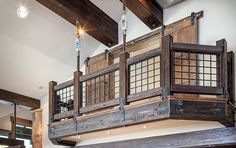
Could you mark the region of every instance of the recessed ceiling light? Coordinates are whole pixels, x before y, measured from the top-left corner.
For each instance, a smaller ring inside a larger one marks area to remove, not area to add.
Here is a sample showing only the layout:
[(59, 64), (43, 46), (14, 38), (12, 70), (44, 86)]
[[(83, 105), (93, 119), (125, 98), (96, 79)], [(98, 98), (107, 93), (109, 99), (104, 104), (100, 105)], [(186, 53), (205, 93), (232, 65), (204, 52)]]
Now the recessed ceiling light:
[(28, 7), (22, 6), (21, 6), (17, 9), (17, 13), (18, 17), (22, 18), (26, 18), (27, 17), (29, 12), (27, 8)]
[(143, 128), (146, 129), (148, 127), (145, 125), (143, 125)]

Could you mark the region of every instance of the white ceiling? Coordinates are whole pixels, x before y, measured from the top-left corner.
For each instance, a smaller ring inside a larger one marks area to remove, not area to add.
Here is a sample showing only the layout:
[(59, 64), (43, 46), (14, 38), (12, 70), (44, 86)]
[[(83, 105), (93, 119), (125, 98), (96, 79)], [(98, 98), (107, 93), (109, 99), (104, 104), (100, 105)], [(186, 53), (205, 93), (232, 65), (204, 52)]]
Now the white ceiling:
[[(53, 80), (61, 82), (69, 78), (75, 70), (76, 60), (76, 53), (74, 49), (74, 26), (69, 23), (62, 18), (46, 8), (34, 0), (0, 0), (0, 21), (1, 25), (0, 30), (0, 84), (0, 88), (12, 91), (33, 97), (38, 99), (44, 97), (47, 91), (47, 86), (49, 81)], [(94, 50), (100, 46), (100, 43), (93, 38), (85, 34), (82, 37), (82, 48), (87, 51), (82, 53), (82, 60), (93, 53)], [(29, 8), (29, 16), (25, 19), (21, 19), (17, 17), (16, 10), (21, 3), (26, 3)], [(41, 86), (45, 87), (42, 91), (37, 88)], [(94, 3), (102, 4), (98, 0)], [(117, 16), (113, 15), (116, 20), (118, 20)], [(110, 4), (110, 0), (106, 1)], [(107, 9), (106, 12), (111, 11)]]
[[(0, 58), (0, 88), (29, 96), (38, 99), (42, 98), (47, 94), (48, 88), (48, 82), (52, 80), (59, 82), (62, 82), (70, 78), (75, 70), (76, 60), (76, 53), (74, 49), (74, 41), (75, 37), (74, 30), (74, 26), (56, 14), (34, 0), (0, 0)], [(118, 0), (90, 0), (118, 23), (122, 14), (122, 3)], [(81, 38), (82, 50), (81, 57), (81, 61), (84, 61), (86, 57), (91, 56), (97, 48), (107, 48), (88, 34), (84, 34)], [(29, 16), (25, 19), (18, 18), (16, 13), (17, 7), (21, 4), (26, 4), (29, 9)], [(134, 22), (142, 25), (142, 21)], [(42, 86), (44, 89), (37, 89)]]

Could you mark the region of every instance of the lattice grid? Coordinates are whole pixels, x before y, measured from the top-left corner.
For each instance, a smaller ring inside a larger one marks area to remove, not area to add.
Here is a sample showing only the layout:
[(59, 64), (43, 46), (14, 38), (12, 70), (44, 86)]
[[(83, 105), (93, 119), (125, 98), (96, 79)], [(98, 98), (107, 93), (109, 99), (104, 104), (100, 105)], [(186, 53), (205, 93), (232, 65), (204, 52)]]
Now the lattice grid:
[(173, 52), (173, 58), (174, 56), (173, 63), (173, 73), (174, 77), (173, 78), (174, 84), (179, 85), (185, 85), (206, 86), (215, 87), (219, 86), (219, 77), (220, 79), (219, 72), (219, 66), (220, 62), (219, 59), (219, 55), (215, 54), (204, 54), (185, 52)]
[(145, 91), (160, 87), (160, 56), (155, 56), (155, 57), (145, 60), (139, 62), (131, 65), (129, 67), (129, 94), (134, 94)]
[(55, 109), (55, 111), (56, 115), (57, 114), (66, 112), (72, 110), (73, 110), (74, 94), (74, 87), (73, 85), (56, 91)]
[(82, 107), (94, 105), (99, 103), (106, 102), (110, 100), (115, 100), (113, 99), (119, 98), (119, 70), (117, 70), (112, 72), (96, 77), (91, 79), (84, 82), (82, 82)]

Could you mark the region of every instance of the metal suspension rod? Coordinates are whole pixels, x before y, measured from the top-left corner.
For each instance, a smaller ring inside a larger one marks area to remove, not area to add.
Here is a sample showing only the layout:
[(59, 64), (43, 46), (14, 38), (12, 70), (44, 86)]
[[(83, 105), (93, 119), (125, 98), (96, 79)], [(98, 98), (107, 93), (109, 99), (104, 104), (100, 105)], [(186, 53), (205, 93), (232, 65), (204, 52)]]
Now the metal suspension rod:
[(123, 51), (126, 51), (126, 37), (127, 25), (126, 10), (126, 0), (123, 0), (123, 10), (122, 23), (123, 37)]
[(79, 22), (77, 19), (76, 24), (76, 44), (77, 58), (77, 71), (81, 70), (80, 69), (80, 52), (81, 48), (80, 41), (80, 27), (81, 27)]

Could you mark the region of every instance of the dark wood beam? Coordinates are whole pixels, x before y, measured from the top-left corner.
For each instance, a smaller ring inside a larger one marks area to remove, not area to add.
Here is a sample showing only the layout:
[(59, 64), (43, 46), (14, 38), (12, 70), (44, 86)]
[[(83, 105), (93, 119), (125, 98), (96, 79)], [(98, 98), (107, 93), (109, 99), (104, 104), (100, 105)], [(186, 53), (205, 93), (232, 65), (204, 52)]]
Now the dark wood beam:
[(40, 3), (60, 16), (74, 25), (75, 25), (76, 21), (79, 20), (81, 26), (82, 26), (86, 33), (87, 33), (105, 45), (109, 47), (113, 46), (117, 44), (118, 44), (118, 23), (116, 22), (105, 13), (101, 10), (98, 7), (88, 0), (36, 0)]
[[(141, 20), (151, 29), (154, 29), (161, 26), (163, 23), (163, 10), (159, 4), (154, 0), (127, 0), (127, 7)], [(122, 1), (124, 0), (120, 0)]]
[(31, 107), (32, 109), (36, 109), (40, 108), (40, 100), (36, 99), (26, 96), (12, 92), (6, 90), (0, 89), (0, 100), (8, 101), (9, 102), (13, 103), (17, 105), (23, 105), (21, 106)]
[[(32, 127), (32, 121), (30, 120), (25, 119), (21, 118), (17, 118), (16, 116), (16, 124), (22, 125), (25, 126)], [(13, 117), (11, 115), (10, 119), (11, 123), (13, 121)]]
[(138, 147), (141, 148), (151, 148), (162, 147), (166, 148), (181, 147), (235, 147), (236, 145), (236, 128), (220, 128), (216, 129), (213, 129), (209, 130), (199, 131), (184, 133), (170, 135), (164, 136), (159, 136), (147, 138), (130, 140), (121, 141), (108, 143), (99, 144), (83, 146), (79, 146), (79, 148), (102, 148), (106, 147), (113, 148), (121, 147), (134, 148)]
[(0, 136), (0, 145), (15, 146), (24, 146), (24, 141), (20, 140), (9, 139), (7, 138), (1, 138)]

